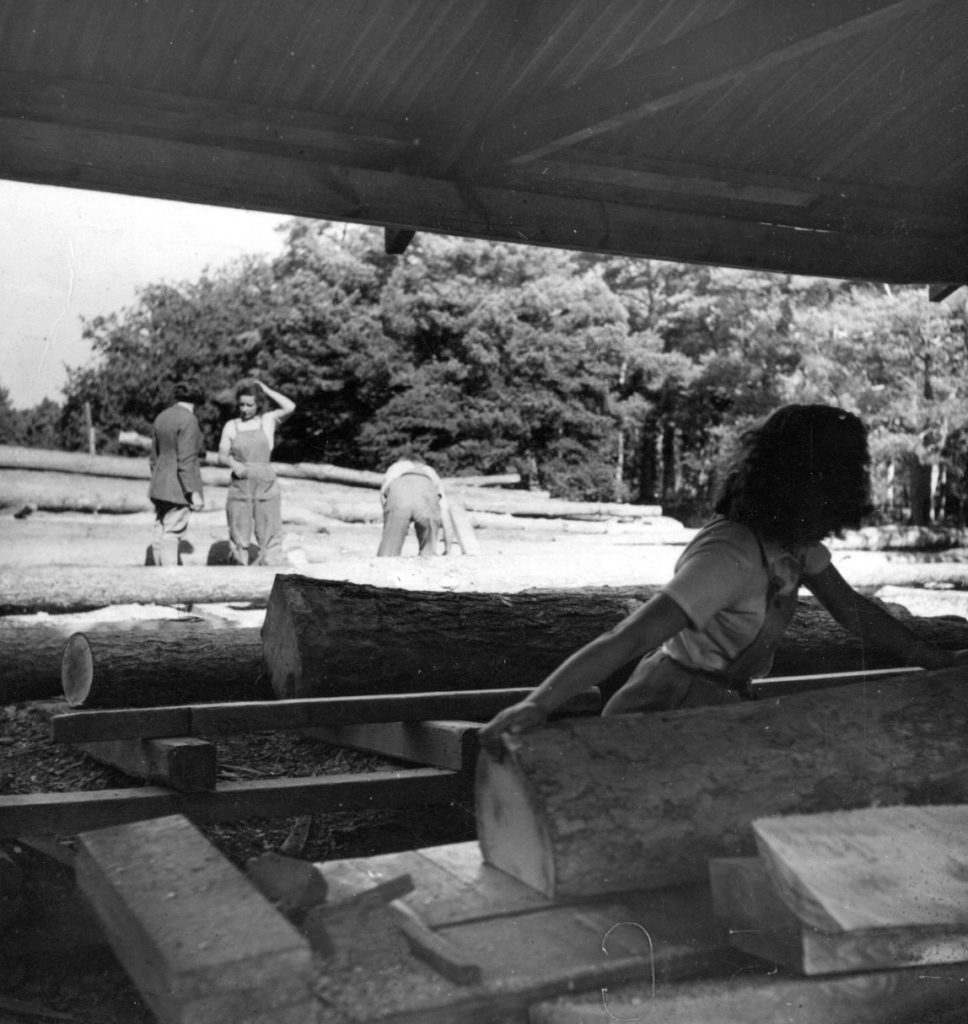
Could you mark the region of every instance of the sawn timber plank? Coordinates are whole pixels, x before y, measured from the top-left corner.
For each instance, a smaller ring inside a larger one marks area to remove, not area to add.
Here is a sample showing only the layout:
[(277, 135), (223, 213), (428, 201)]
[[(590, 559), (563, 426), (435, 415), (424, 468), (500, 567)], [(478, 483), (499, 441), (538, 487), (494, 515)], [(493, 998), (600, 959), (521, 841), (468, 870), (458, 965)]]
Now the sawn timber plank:
[(39, 835), (72, 835), (82, 831), (180, 813), (197, 823), (204, 824), (255, 817), (286, 817), (312, 812), (415, 806), (444, 803), (466, 796), (467, 779), (457, 773), (428, 768), (395, 771), (262, 780), (254, 782), (221, 783), (214, 792), (181, 794), (159, 787), (19, 795), (0, 795), (0, 839)]

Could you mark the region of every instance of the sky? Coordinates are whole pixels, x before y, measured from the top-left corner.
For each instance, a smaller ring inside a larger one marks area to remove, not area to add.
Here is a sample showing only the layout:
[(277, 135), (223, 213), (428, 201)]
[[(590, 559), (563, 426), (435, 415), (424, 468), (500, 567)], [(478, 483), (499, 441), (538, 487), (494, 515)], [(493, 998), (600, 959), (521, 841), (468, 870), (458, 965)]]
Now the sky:
[(205, 268), (216, 269), (243, 255), (276, 255), (282, 251), (282, 235), (275, 229), (288, 219), (284, 216), (0, 180), (0, 385), (7, 390), (13, 407), (30, 408), (47, 397), (60, 402), (66, 378), (65, 364), (74, 367), (89, 363), (91, 348), (82, 340), (82, 319), (118, 311), (135, 303), (138, 288), (159, 282), (177, 283), (197, 279)]

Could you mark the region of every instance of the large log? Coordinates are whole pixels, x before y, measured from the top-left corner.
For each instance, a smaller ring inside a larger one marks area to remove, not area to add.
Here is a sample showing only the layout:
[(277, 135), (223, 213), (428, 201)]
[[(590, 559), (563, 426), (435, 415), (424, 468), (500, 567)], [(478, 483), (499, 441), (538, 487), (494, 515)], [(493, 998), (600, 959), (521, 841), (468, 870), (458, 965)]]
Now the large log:
[(522, 736), (505, 738), (503, 759), (483, 752), (478, 762), (477, 793), (478, 835), (486, 861), (552, 897), (581, 896), (628, 889), (655, 888), (707, 878), (709, 858), (751, 855), (756, 849), (751, 823), (754, 818), (897, 804), (925, 805), (968, 801), (968, 760), (964, 740), (968, 726), (968, 666), (762, 702), (666, 713), (566, 720)]
[(618, 622), (632, 603), (650, 597), (649, 588), (591, 588), (573, 591), (529, 591), (513, 594), (461, 593), (397, 590), (289, 575), (277, 577), (270, 594), (263, 631), (264, 656), (270, 683), (277, 696), (289, 698), (462, 689), (469, 690), (534, 685), (572, 649)]
[(149, 707), (161, 705), (254, 699), (266, 693), (262, 671), (262, 645), (259, 628), (190, 630), (173, 629), (151, 633), (74, 633), (64, 647), (61, 676), (64, 696), (71, 707)]
[[(264, 652), (271, 687), (279, 697), (318, 697), (358, 693), (395, 693), (422, 690), (477, 689), (534, 685), (578, 646), (615, 625), (634, 604), (651, 596), (654, 586), (521, 591), (517, 593), (468, 593), (403, 590), (288, 575), (277, 577), (270, 595), (263, 630)], [(801, 604), (792, 628), (778, 651), (774, 674), (795, 675), (894, 667), (891, 658), (865, 649), (821, 610)], [(908, 619), (913, 631), (948, 648), (968, 647), (968, 621)], [(628, 672), (628, 668), (602, 687), (608, 695)]]

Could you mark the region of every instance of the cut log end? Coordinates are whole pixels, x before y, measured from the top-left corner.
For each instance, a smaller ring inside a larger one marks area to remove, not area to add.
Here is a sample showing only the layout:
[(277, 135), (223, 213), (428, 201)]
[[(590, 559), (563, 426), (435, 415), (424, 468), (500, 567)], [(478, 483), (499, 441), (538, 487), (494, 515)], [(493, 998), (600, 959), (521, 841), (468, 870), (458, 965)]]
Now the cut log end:
[[(522, 785), (522, 774), (512, 766), (513, 752), (500, 759), (482, 751), (477, 764), (477, 830), (485, 863), (497, 867), (545, 895), (553, 896), (555, 891), (555, 867), (546, 830), (531, 795)], [(517, 741), (506, 741), (510, 747)]]
[(62, 661), (61, 676), (63, 694), (68, 704), (73, 707), (81, 707), (89, 696), (92, 688), (94, 672), (94, 660), (90, 642), (84, 633), (75, 633), (67, 640)]

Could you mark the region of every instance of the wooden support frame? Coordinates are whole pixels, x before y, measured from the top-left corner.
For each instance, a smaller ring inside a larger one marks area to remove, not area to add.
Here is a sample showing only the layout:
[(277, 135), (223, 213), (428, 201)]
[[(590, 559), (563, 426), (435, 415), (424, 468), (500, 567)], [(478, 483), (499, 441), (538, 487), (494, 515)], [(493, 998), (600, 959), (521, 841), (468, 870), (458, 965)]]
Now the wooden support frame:
[(219, 784), (214, 792), (181, 794), (158, 787), (0, 796), (0, 839), (13, 839), (23, 836), (59, 836), (179, 813), (201, 825), (257, 817), (279, 818), (309, 813), (446, 804), (469, 797), (467, 777), (451, 771), (427, 768), (409, 770), (262, 780), (255, 782)]
[(155, 785), (166, 786), (181, 792), (198, 792), (215, 790), (217, 767), (217, 751), (214, 744), (194, 737), (164, 737), (151, 739), (110, 740), (76, 744), (77, 749), (98, 762), (112, 766), (133, 777), (142, 779)]
[[(498, 712), (532, 693), (531, 687), (373, 696), (317, 698), (172, 706), (158, 708), (82, 711), (53, 716), (51, 720), (51, 736), (54, 741), (76, 743), (112, 739), (130, 739), (196, 735), (213, 736), (279, 729), (299, 729), (337, 724), (372, 722), (415, 722), (436, 719), (466, 719), (485, 722)], [(601, 701), (600, 693), (593, 689), (568, 704), (571, 710), (597, 710)]]

